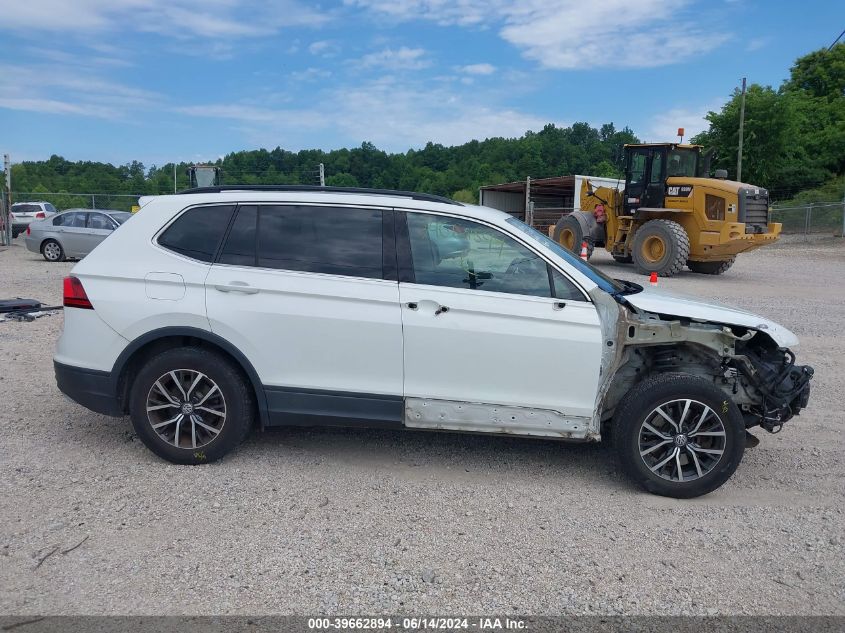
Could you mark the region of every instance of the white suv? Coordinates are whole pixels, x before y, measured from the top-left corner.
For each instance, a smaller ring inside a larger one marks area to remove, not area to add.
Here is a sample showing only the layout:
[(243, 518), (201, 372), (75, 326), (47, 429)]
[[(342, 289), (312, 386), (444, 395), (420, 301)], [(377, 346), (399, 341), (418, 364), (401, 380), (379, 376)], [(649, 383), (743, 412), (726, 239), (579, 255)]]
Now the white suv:
[(773, 432), (807, 404), (812, 369), (794, 364), (795, 335), (771, 321), (740, 311), (669, 296), (608, 277), (507, 213), (421, 194), (375, 190), (219, 187), (142, 200), (142, 209), (79, 264), (65, 281), (65, 324), (55, 357), (56, 380), (62, 392), (93, 411), (116, 416), (129, 414), (137, 434), (154, 453), (172, 462), (193, 464), (217, 460), (237, 446), (254, 425), (349, 425), (461, 431), (595, 441), (612, 436), (625, 471), (650, 492), (677, 497), (695, 497), (719, 487), (736, 470), (746, 446), (746, 428), (759, 425)]

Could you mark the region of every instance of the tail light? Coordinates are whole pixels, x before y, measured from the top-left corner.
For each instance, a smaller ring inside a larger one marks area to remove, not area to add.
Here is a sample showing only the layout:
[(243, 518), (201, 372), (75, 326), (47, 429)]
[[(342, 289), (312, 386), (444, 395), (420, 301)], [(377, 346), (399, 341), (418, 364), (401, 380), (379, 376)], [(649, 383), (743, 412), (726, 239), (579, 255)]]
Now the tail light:
[(35, 216), (35, 219), (44, 219), (46, 218), (46, 214), (43, 212), (37, 212)]
[(70, 276), (64, 278), (63, 287), (63, 305), (66, 307), (72, 307), (86, 309), (93, 309), (93, 306), (88, 298), (81, 282), (78, 278)]
[(29, 236), (31, 235), (31, 231), (30, 226), (27, 226), (26, 231), (27, 236)]

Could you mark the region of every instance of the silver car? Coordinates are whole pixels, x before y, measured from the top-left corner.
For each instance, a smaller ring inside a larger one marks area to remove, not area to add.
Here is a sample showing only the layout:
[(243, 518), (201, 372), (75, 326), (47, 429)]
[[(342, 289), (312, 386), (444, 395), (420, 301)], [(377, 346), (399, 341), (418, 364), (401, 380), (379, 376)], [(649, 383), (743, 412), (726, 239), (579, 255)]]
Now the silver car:
[(33, 252), (42, 254), (47, 261), (54, 262), (63, 261), (68, 258), (78, 259), (88, 254), (101, 242), (131, 216), (129, 212), (106, 210), (70, 209), (45, 219), (33, 222), (27, 228), (25, 241), (28, 249)]

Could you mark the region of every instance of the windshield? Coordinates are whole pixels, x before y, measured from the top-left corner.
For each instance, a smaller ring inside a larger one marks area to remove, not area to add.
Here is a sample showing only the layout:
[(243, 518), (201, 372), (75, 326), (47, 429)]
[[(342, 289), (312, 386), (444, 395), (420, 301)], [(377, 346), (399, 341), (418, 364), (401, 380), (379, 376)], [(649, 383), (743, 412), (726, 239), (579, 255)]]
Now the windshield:
[(698, 150), (694, 149), (675, 148), (670, 150), (667, 169), (667, 177), (695, 177), (697, 173)]
[(122, 224), (133, 215), (129, 212), (112, 212), (109, 214), (118, 224)]
[(553, 252), (590, 279), (604, 291), (613, 294), (624, 292), (627, 288), (623, 284), (609, 277), (565, 248), (542, 233), (514, 217), (509, 217), (507, 222), (529, 236), (536, 241)]

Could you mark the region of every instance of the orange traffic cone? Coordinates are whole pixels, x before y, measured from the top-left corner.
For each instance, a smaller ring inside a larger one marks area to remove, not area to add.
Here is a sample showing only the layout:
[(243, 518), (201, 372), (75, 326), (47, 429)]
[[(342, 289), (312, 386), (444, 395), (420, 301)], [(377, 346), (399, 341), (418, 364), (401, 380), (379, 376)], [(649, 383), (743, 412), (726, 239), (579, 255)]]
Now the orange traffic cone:
[(653, 287), (658, 285), (658, 277), (656, 272), (652, 272), (650, 276), (650, 283)]
[(587, 243), (586, 241), (582, 241), (580, 256), (582, 260), (587, 261), (588, 259), (588, 250)]

